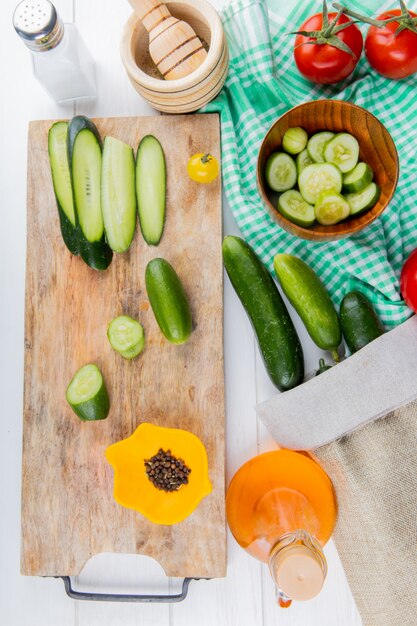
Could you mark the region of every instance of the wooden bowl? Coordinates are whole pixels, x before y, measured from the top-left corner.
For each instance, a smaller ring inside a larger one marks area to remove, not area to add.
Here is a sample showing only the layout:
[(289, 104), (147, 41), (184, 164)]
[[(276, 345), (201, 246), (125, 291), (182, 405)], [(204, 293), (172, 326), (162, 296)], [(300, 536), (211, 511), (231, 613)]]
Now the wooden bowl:
[[(398, 181), (399, 169), (398, 157), (395, 145), (389, 133), (380, 121), (365, 109), (345, 101), (333, 100), (318, 100), (302, 104), (293, 108), (277, 119), (266, 135), (259, 151), (257, 167), (257, 180), (259, 192), (270, 215), (281, 227), (292, 234), (304, 239), (322, 241), (329, 241), (345, 238), (363, 229), (380, 216), (392, 198)], [(268, 188), (264, 175), (266, 161), (272, 152), (281, 150), (282, 138), (287, 128), (299, 126), (305, 129), (309, 135), (325, 130), (350, 133), (358, 140), (360, 148), (359, 160), (369, 163), (374, 172), (374, 180), (381, 188), (381, 197), (374, 207), (356, 217), (349, 218), (335, 225), (325, 226), (316, 223), (308, 228), (301, 227), (291, 222), (279, 213), (276, 208), (277, 194)]]
[(121, 58), (130, 80), (135, 89), (156, 109), (168, 113), (183, 113), (195, 111), (206, 104), (216, 96), (222, 87), (226, 78), (228, 69), (228, 47), (220, 18), (210, 3), (205, 0), (183, 0), (179, 2), (166, 0), (167, 5), (172, 15), (187, 22), (193, 27), (197, 34), (208, 46), (208, 53), (206, 59), (194, 72), (183, 78), (176, 80), (163, 80), (149, 54), (149, 37), (147, 31), (135, 14), (130, 17), (123, 32), (121, 44)]

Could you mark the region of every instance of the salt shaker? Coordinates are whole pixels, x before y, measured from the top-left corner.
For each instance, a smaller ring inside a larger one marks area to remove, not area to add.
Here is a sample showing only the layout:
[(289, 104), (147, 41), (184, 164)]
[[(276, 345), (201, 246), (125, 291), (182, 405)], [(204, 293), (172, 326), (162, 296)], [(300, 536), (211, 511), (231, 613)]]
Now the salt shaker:
[(74, 24), (64, 24), (57, 13), (55, 8), (49, 0), (24, 0), (16, 7), (13, 17), (14, 28), (31, 52), (32, 56), (34, 74), (47, 92), (58, 103), (63, 104), (77, 100), (92, 100), (96, 95), (94, 64), (90, 54)]

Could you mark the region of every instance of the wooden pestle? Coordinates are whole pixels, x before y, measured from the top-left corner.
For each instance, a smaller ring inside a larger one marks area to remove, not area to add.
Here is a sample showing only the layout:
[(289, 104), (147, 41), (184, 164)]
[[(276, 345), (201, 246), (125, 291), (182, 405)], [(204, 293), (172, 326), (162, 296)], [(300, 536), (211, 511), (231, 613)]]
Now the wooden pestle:
[(150, 55), (164, 79), (173, 80), (185, 77), (199, 67), (208, 55), (201, 41), (189, 24), (172, 16), (166, 5), (159, 0), (128, 0), (142, 22), (149, 34), (149, 49)]

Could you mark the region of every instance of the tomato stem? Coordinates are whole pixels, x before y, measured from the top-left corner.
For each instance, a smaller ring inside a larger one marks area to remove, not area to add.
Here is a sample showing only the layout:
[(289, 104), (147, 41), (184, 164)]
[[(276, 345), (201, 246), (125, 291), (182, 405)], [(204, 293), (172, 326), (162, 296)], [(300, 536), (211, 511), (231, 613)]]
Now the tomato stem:
[(367, 17), (353, 11), (335, 1), (331, 6), (344, 14), (357, 20), (374, 26), (378, 28), (381, 28), (392, 22), (398, 22), (399, 26), (396, 33), (398, 33), (405, 29), (407, 29), (417, 33), (417, 18), (412, 17), (403, 0), (399, 0), (400, 2), (402, 13), (396, 16), (382, 20)]
[(205, 153), (201, 158), (201, 162), (205, 164), (212, 160), (213, 157), (212, 156), (210, 153)]

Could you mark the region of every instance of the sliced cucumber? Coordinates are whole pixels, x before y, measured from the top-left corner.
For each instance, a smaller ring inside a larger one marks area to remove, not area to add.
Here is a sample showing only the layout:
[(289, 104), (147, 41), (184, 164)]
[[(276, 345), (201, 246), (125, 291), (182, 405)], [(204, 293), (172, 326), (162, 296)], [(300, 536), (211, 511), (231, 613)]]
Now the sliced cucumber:
[(136, 192), (140, 225), (143, 237), (149, 245), (158, 245), (163, 232), (166, 208), (166, 166), (164, 153), (161, 144), (153, 135), (147, 135), (141, 141), (138, 148), (136, 160)]
[(66, 395), (67, 400), (73, 410), (79, 418), (85, 421), (92, 421), (105, 419), (109, 413), (110, 405), (108, 394), (102, 375), (98, 367), (94, 364), (88, 364), (77, 371), (67, 388)]
[(102, 164), (101, 191), (102, 212), (107, 241), (112, 250), (119, 253), (124, 252), (128, 249), (133, 239), (136, 225), (135, 163), (132, 147), (112, 137), (107, 136), (104, 141)]
[(280, 195), (278, 202), (278, 209), (280, 213), (290, 221), (303, 227), (308, 227), (312, 225), (315, 219), (314, 207), (306, 202), (298, 190), (288, 190)]
[(335, 165), (344, 173), (348, 172), (356, 166), (359, 156), (359, 144), (355, 137), (347, 133), (339, 133), (325, 145), (324, 156), (325, 161)]
[(320, 164), (316, 163), (305, 167), (299, 176), (298, 183), (300, 191), (305, 201), (311, 204), (315, 204), (321, 193), (328, 191), (340, 193), (342, 188), (342, 176), (338, 168), (331, 164)]
[(143, 327), (139, 322), (128, 316), (121, 315), (117, 317), (110, 322), (107, 331), (107, 335), (112, 348), (118, 352), (122, 356), (127, 359), (131, 359), (137, 356), (143, 349), (145, 344)]
[(334, 137), (334, 133), (329, 131), (324, 131), (315, 134), (311, 137), (307, 144), (307, 150), (310, 158), (313, 162), (318, 163), (325, 163), (324, 154), (324, 150), (327, 143)]
[(342, 195), (332, 192), (326, 192), (320, 195), (314, 208), (315, 216), (318, 222), (323, 225), (333, 225), (348, 217), (350, 213), (350, 208), (349, 204)]
[(292, 155), (298, 154), (305, 149), (308, 141), (308, 134), (303, 128), (299, 127), (291, 127), (293, 128), (288, 128), (283, 137), (282, 142), (282, 147), (284, 151)]
[(370, 184), (373, 178), (373, 172), (371, 167), (367, 164), (363, 162), (359, 162), (351, 171), (343, 175), (343, 191), (349, 193), (353, 193), (362, 191), (366, 187)]
[(308, 153), (307, 149), (305, 149), (297, 155), (296, 160), (296, 164), (298, 175), (300, 175), (303, 170), (307, 165), (311, 165), (313, 162)]
[(71, 121), (68, 128), (68, 135), (67, 139), (68, 155), (74, 199), (75, 215), (77, 226), (78, 242), (80, 255), (89, 266), (98, 270), (103, 270), (108, 267), (112, 259), (112, 251), (106, 243), (104, 236), (104, 227), (101, 209), (101, 140), (97, 129), (91, 120), (83, 116), (76, 116)]
[(381, 193), (381, 189), (376, 183), (372, 182), (366, 188), (359, 192), (355, 193), (346, 194), (345, 198), (350, 207), (350, 215), (357, 215), (364, 211), (373, 207), (378, 201)]
[(266, 181), (270, 188), (276, 191), (280, 192), (288, 190), (294, 187), (297, 181), (297, 169), (294, 161), (288, 154), (280, 152), (275, 152), (270, 155), (266, 163), (265, 172)]
[(51, 127), (48, 134), (48, 151), (51, 169), (54, 191), (57, 204), (61, 231), (64, 242), (71, 253), (77, 256), (78, 252), (78, 246), (76, 224), (75, 218), (73, 196), (70, 173), (68, 162), (67, 149), (68, 122), (56, 122)]

